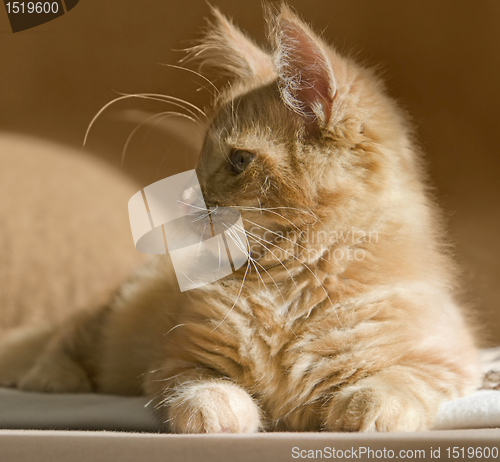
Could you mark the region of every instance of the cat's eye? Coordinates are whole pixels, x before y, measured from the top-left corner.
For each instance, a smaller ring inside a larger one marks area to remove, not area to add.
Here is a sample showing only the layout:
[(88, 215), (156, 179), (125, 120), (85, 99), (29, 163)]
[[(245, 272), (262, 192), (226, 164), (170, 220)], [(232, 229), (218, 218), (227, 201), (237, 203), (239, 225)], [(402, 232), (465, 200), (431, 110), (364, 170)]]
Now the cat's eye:
[(248, 151), (239, 149), (233, 149), (229, 155), (230, 165), (230, 169), (233, 173), (238, 174), (242, 173), (247, 167), (251, 163), (255, 156), (254, 154)]

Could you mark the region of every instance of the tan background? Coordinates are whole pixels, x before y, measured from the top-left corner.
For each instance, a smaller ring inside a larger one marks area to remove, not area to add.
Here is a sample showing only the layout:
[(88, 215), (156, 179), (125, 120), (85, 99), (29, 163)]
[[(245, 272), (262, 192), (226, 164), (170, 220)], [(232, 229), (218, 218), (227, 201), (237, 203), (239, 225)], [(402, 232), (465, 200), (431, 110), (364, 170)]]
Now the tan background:
[[(383, 65), (390, 91), (414, 117), (422, 144), (428, 156), (429, 168), (441, 205), (448, 211), (452, 235), (457, 243), (457, 256), (464, 269), (465, 298), (476, 306), (486, 325), (483, 331), (488, 344), (500, 343), (500, 242), (500, 209), (499, 205), (500, 147), (499, 113), (500, 101), (500, 1), (440, 0), (377, 0), (307, 1), (291, 0), (291, 4), (329, 40), (343, 51), (354, 51), (364, 62)], [(12, 131), (34, 135), (76, 147), (80, 146), (88, 123), (99, 108), (122, 92), (158, 92), (182, 97), (201, 105), (208, 103), (208, 92), (195, 92), (198, 85), (188, 73), (161, 66), (157, 63), (173, 63), (183, 55), (172, 50), (189, 46), (189, 39), (196, 37), (209, 9), (203, 0), (173, 1), (147, 0), (81, 0), (74, 10), (52, 22), (27, 31), (11, 34), (5, 11), (0, 6), (0, 131)], [(190, 168), (193, 158), (164, 146), (151, 135), (148, 142), (138, 141), (132, 146), (122, 170), (144, 185), (169, 173), (169, 168)], [(91, 134), (87, 152), (104, 159), (119, 169), (122, 146), (133, 125), (118, 121), (117, 110), (98, 122)], [(244, 29), (260, 41), (265, 37), (260, 0), (234, 1), (212, 0)], [(139, 107), (130, 102), (116, 107), (122, 110)], [(158, 166), (165, 152), (168, 157), (159, 172)], [(158, 111), (161, 107), (140, 107)]]

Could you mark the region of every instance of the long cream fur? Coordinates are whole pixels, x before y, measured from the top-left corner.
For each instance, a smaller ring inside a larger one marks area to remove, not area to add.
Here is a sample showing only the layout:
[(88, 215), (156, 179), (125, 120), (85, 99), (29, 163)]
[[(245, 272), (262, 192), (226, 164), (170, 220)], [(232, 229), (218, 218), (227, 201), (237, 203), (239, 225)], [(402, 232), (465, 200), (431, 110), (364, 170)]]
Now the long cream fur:
[[(0, 376), (24, 390), (85, 391), (149, 395), (166, 430), (177, 432), (252, 432), (260, 430), (407, 431), (428, 429), (441, 402), (472, 392), (479, 380), (474, 341), (461, 310), (454, 299), (455, 267), (448, 254), (438, 212), (431, 199), (409, 125), (396, 104), (385, 93), (382, 83), (372, 72), (339, 55), (284, 5), (278, 12), (269, 14), (271, 53), (262, 50), (216, 10), (207, 37), (189, 53), (205, 68), (216, 67), (230, 82), (215, 100), (197, 171), (207, 205), (236, 207), (242, 214), (250, 246), (249, 263), (223, 280), (180, 294), (169, 259), (160, 256), (139, 269), (106, 307), (78, 314), (50, 331), (19, 334), (0, 347)], [(228, 160), (235, 149), (249, 151), (256, 157), (237, 175)], [(24, 366), (12, 373), (12, 357)]]

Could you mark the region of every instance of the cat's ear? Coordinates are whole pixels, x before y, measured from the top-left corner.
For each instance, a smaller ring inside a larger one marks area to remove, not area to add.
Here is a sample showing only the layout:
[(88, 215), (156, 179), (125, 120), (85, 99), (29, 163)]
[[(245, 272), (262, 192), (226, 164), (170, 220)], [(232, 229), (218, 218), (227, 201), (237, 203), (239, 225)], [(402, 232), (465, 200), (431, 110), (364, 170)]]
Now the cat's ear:
[(198, 61), (201, 70), (208, 68), (215, 70), (218, 74), (232, 80), (238, 79), (247, 80), (259, 78), (266, 79), (275, 75), (272, 57), (249, 38), (215, 7), (211, 7), (212, 16), (205, 34), (198, 44), (187, 50), (188, 54), (182, 61)]
[(289, 7), (283, 5), (277, 15), (271, 19), (270, 39), (274, 42), (275, 52), (275, 63), (278, 75), (278, 82), (283, 102), (290, 108), (304, 117), (309, 130), (313, 131), (317, 130), (318, 126), (328, 124), (337, 92), (337, 82), (332, 61), (336, 56), (311, 29), (292, 12)]

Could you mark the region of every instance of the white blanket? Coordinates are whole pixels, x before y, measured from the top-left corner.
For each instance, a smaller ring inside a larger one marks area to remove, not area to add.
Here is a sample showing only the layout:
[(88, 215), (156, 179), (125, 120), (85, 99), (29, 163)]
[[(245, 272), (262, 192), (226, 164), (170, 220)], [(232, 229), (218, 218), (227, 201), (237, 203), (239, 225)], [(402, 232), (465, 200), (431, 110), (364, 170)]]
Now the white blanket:
[[(22, 392), (17, 390), (0, 388), (0, 429), (42, 429), (73, 430), (108, 430), (150, 432), (158, 432), (158, 424), (146, 397), (127, 397), (93, 394), (46, 394)], [(469, 396), (444, 403), (439, 410), (433, 429), (441, 430), (500, 427), (500, 384), (494, 381), (500, 381), (500, 347), (481, 351), (481, 358), (488, 388), (480, 390)]]

